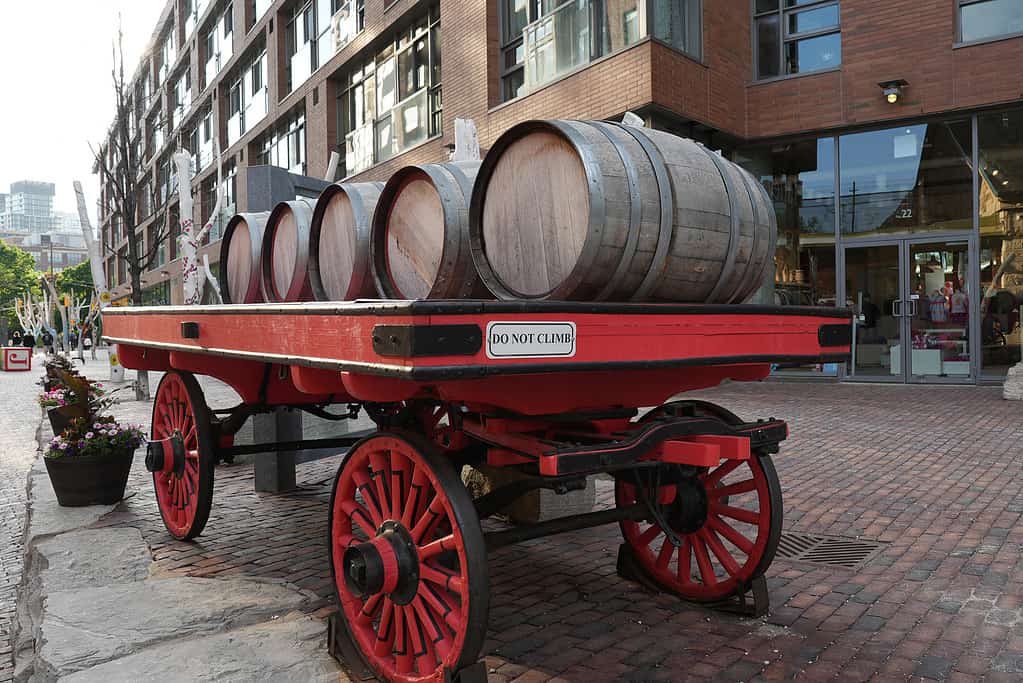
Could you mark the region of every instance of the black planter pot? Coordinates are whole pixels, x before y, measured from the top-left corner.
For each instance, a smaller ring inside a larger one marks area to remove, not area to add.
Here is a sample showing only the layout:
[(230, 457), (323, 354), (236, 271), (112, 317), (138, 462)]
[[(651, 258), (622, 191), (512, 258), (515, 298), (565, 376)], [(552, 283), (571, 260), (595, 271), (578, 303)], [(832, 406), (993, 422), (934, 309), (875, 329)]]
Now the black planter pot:
[(134, 455), (134, 450), (125, 449), (120, 452), (102, 456), (67, 457), (61, 458), (43, 458), (59, 504), (66, 507), (73, 507), (116, 503), (123, 498)]
[(61, 434), (70, 424), (72, 418), (60, 412), (59, 408), (48, 408), (47, 413), (52, 429), (54, 435), (57, 436)]

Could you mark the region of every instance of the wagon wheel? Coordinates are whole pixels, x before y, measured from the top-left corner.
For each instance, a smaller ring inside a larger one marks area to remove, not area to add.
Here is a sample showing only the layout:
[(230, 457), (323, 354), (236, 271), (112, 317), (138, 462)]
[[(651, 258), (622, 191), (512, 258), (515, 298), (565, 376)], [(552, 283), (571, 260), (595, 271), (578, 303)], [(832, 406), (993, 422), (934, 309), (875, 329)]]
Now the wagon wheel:
[(152, 438), (146, 457), (146, 467), (152, 473), (158, 506), (166, 528), (176, 539), (189, 540), (199, 535), (207, 523), (211, 509), (215, 460), (212, 418), (198, 383), (191, 373), (168, 371), (162, 379), (157, 390), (152, 417)]
[(418, 435), (383, 431), (361, 441), (350, 452), (338, 472), (332, 496), (328, 528), (331, 569), (346, 628), (368, 664), (386, 681), (443, 680), (446, 672), (455, 672), (476, 661), (485, 635), (489, 599), (485, 544), (473, 503), (458, 476), (433, 444)]
[[(647, 486), (641, 491), (636, 481), (616, 480), (616, 503), (620, 508), (654, 498), (653, 490), (658, 490), (659, 521), (649, 522), (623, 521), (621, 529), (641, 568), (663, 589), (697, 602), (715, 602), (745, 590), (753, 579), (763, 574), (772, 562), (781, 533), (783, 513), (781, 489), (771, 457), (752, 453), (750, 460), (729, 460), (696, 476), (678, 476), (659, 482), (659, 489)], [(672, 533), (666, 534), (662, 524)]]

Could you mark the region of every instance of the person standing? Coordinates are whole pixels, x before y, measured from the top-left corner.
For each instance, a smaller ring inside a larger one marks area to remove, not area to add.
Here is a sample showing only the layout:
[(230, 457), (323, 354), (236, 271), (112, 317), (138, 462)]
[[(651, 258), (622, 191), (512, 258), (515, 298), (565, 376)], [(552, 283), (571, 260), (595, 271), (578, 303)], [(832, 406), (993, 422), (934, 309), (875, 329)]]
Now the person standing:
[(13, 333), (11, 340), (11, 345), (16, 347), (22, 345), (22, 341), (21, 334), (17, 329)]
[(30, 331), (26, 331), (22, 337), (22, 346), (26, 348), (34, 349), (36, 342), (35, 338)]
[(54, 340), (52, 335), (48, 330), (44, 330), (41, 336), (41, 338), (44, 348), (46, 354), (51, 355), (53, 354), (53, 344)]

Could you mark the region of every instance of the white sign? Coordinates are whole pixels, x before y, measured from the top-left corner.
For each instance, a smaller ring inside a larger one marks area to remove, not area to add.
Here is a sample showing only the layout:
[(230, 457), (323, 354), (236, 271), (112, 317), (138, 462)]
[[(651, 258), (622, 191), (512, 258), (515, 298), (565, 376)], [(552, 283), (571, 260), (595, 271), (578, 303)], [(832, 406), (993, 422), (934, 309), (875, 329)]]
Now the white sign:
[(573, 357), (576, 351), (576, 325), (572, 322), (509, 322), (493, 321), (487, 324), (486, 337), (486, 349), (488, 358), (496, 359), (511, 358), (540, 358)]

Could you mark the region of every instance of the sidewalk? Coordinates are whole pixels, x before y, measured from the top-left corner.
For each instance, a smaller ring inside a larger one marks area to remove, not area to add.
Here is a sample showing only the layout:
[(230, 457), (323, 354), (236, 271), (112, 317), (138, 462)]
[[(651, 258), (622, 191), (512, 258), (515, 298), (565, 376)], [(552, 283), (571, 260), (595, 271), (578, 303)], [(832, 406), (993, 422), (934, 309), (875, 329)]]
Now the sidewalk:
[[(1003, 401), (995, 388), (845, 385), (772, 382), (730, 385), (697, 394), (747, 417), (777, 417), (789, 420), (791, 437), (775, 460), (785, 495), (785, 532), (794, 540), (837, 537), (840, 542), (864, 541), (874, 551), (851, 569), (806, 558), (777, 558), (768, 573), (772, 610), (765, 619), (746, 619), (696, 607), (620, 579), (614, 566), (620, 538), (616, 525), (572, 533), (501, 549), (490, 556), (491, 608), (485, 651), (492, 681), (718, 680), (780, 680), (802, 675), (808, 680), (958, 680), (1019, 681), (1023, 673), (1023, 479), (1019, 475), (1022, 424), (1017, 403)], [(108, 585), (81, 590), (90, 600), (57, 603), (63, 621), (70, 646), (98, 627), (110, 638), (135, 637), (88, 660), (44, 652), (53, 668), (97, 665), (89, 673), (95, 681), (112, 673), (140, 671), (145, 660), (190, 662), (209, 679), (233, 652), (232, 667), (297, 650), (310, 665), (332, 666), (324, 651), (324, 617), (335, 608), (325, 545), (327, 503), (338, 457), (299, 466), (299, 490), (283, 495), (254, 493), (251, 464), (217, 468), (213, 512), (203, 535), (194, 543), (173, 542), (162, 526), (147, 473), (138, 459), (129, 484), (133, 495), (107, 515), (78, 523), (76, 534), (93, 546), (118, 540), (129, 549), (120, 565), (136, 573), (114, 585), (134, 585), (136, 592), (118, 593)], [(119, 631), (96, 606), (149, 598), (162, 632), (139, 637)], [(66, 550), (59, 540), (41, 542), (37, 533), (32, 557), (45, 557), (54, 572)], [(219, 600), (241, 600), (226, 586), (261, 587), (267, 599), (224, 607)], [(189, 589), (157, 600), (137, 587), (176, 581)], [(118, 407), (119, 417), (148, 424), (149, 406), (131, 402)], [(192, 583), (215, 581), (218, 600), (205, 602), (194, 596)], [(612, 505), (611, 484), (599, 481), (597, 507)], [(231, 632), (196, 640), (211, 621)], [(244, 633), (253, 648), (225, 648), (225, 642)], [(43, 586), (50, 606), (55, 589)], [(88, 371), (105, 374), (105, 366), (90, 366)], [(145, 546), (147, 556), (130, 555)]]

